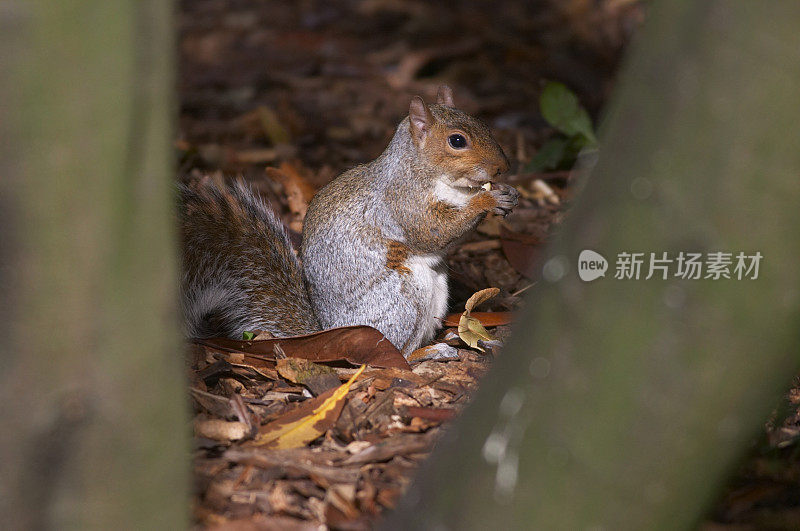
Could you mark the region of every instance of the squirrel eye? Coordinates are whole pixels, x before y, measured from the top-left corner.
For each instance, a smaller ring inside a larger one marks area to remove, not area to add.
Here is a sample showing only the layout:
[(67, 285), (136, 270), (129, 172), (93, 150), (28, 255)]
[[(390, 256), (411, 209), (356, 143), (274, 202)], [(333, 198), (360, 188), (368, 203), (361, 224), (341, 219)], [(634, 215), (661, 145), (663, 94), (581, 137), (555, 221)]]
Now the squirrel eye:
[(462, 149), (466, 147), (467, 141), (465, 137), (461, 134), (456, 133), (449, 136), (448, 138), (448, 142), (451, 147), (455, 149)]

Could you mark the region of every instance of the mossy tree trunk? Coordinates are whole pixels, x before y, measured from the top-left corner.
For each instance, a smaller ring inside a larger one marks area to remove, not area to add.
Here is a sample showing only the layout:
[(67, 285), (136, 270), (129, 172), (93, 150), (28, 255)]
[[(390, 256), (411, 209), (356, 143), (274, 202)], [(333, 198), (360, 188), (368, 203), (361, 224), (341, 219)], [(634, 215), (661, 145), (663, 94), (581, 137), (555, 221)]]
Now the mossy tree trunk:
[(0, 3), (0, 351), (0, 456), (0, 510), (5, 528), (179, 529), (188, 524), (188, 428), (175, 296), (176, 260), (172, 216), (171, 128), (174, 56), (172, 2), (160, 0), (110, 2), (103, 0), (8, 0)]
[[(715, 0), (702, 2), (660, 2), (648, 4), (648, 20), (624, 70), (604, 127), (600, 162), (586, 182), (544, 264), (545, 278), (532, 294), (510, 344), (453, 431), (443, 441), (386, 526), (398, 529), (686, 529), (697, 522), (733, 464), (755, 435), (800, 366), (800, 150), (798, 143), (800, 68), (800, 5), (796, 2), (739, 2)], [(763, 254), (758, 280), (614, 280), (614, 258), (622, 251), (667, 253), (728, 251)], [(578, 252), (586, 248), (598, 251), (612, 262), (606, 277), (586, 284), (576, 274)]]

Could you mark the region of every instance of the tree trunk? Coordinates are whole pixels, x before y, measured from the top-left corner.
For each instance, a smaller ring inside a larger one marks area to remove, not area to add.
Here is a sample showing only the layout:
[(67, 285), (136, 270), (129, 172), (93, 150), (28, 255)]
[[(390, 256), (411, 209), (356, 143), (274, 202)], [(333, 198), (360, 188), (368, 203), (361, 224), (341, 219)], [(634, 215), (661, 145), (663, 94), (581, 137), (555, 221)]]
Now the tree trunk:
[(160, 0), (110, 2), (103, 0), (6, 0), (0, 3), (0, 301), (0, 425), (0, 508), (4, 528), (180, 529), (188, 525), (188, 430), (175, 292), (177, 275), (173, 215), (171, 132), (174, 52), (171, 2)]
[[(798, 356), (800, 319), (800, 151), (798, 143), (800, 64), (799, 2), (739, 2), (715, 0), (703, 2), (659, 2), (648, 5), (648, 20), (621, 79), (602, 136), (601, 159), (579, 195), (543, 266), (543, 280), (529, 299), (512, 340), (463, 417), (443, 441), (388, 522), (392, 529), (684, 529), (697, 523), (736, 458), (740, 456), (800, 366)], [(757, 280), (614, 280), (616, 256), (623, 251), (676, 255), (681, 251), (762, 253), (763, 259)], [(583, 283), (576, 274), (579, 251), (592, 248), (610, 260), (607, 277)]]

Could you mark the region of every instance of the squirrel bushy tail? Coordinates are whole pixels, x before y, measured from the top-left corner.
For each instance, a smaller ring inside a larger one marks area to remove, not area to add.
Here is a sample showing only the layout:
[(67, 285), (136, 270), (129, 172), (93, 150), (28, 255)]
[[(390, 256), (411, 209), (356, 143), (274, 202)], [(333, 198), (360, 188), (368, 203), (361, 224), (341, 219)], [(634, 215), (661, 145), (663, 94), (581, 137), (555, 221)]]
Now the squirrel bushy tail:
[(282, 223), (260, 197), (242, 180), (230, 186), (219, 186), (208, 180), (189, 185), (179, 185), (179, 205), (183, 268), (181, 296), (188, 336), (201, 338), (225, 336), (240, 339), (244, 331), (265, 330), (278, 337), (310, 333), (321, 329), (313, 311), (303, 280), (301, 268)]

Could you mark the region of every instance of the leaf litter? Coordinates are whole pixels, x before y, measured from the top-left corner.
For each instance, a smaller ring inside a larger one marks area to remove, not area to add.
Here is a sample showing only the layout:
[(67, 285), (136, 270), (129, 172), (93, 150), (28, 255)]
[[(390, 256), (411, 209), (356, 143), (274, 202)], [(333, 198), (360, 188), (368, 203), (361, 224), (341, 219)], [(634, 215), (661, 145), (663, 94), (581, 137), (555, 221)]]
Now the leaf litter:
[[(458, 106), (488, 122), (509, 157), (513, 169), (503, 179), (521, 192), (520, 204), (508, 219), (487, 218), (449, 253), (451, 311), (434, 343), (413, 354), (410, 365), (377, 331), (341, 330), (279, 340), (253, 330), (247, 341), (207, 340), (189, 345), (188, 366), (195, 432), (194, 475), (195, 482), (194, 521), (200, 529), (368, 529), (395, 503), (443, 430), (469, 400), (498, 350), (487, 355), (465, 345), (456, 328), (468, 312), (467, 330), (481, 338), (481, 327), (502, 343), (522, 294), (537, 283), (536, 263), (552, 226), (560, 223), (580, 173), (569, 168), (580, 147), (595, 144), (592, 124), (612, 85), (622, 49), (645, 15), (640, 1), (549, 1), (527, 5), (472, 3), (456, 11), (448, 3), (375, 1), (348, 3), (204, 0), (180, 3), (180, 127), (176, 145), (182, 179), (205, 177), (220, 180), (242, 176), (278, 211), (296, 246), (312, 193), (346, 169), (374, 158), (382, 151), (414, 93), (432, 99), (440, 82), (453, 86)], [(791, 521), (792, 505), (781, 501), (796, 496), (800, 477), (800, 392), (787, 397), (788, 413), (772, 421), (763, 440), (708, 519), (715, 530), (741, 524), (765, 528)], [(295, 415), (300, 420), (320, 413), (302, 439), (314, 438), (295, 448), (275, 449), (253, 443), (261, 434)], [(500, 291), (477, 312), (464, 307), (470, 295), (495, 285)]]
[[(296, 246), (312, 193), (343, 171), (380, 154), (414, 93), (433, 100), (439, 83), (452, 84), (460, 108), (488, 120), (513, 165), (506, 180), (523, 194), (515, 213), (502, 221), (490, 216), (450, 252), (450, 312), (435, 340), (406, 359), (376, 330), (365, 327), (346, 327), (293, 338), (274, 338), (254, 330), (244, 340), (214, 339), (193, 342), (188, 357), (195, 422), (195, 522), (205, 528), (241, 526), (267, 529), (370, 528), (385, 510), (392, 508), (446, 426), (469, 400), (498, 350), (493, 348), (490, 356), (466, 345), (457, 331), (468, 298), (493, 285), (491, 300), (469, 302), (467, 328), (484, 343), (491, 336), (500, 344), (508, 336), (512, 313), (533, 281), (526, 275), (551, 226), (558, 221), (571, 193), (571, 172), (537, 173), (524, 169), (543, 142), (559, 132), (546, 126), (537, 108), (523, 103), (539, 99), (543, 69), (557, 77), (572, 70), (542, 55), (536, 35), (548, 34), (568, 47), (594, 39), (593, 30), (564, 23), (561, 8), (518, 15), (517, 23), (508, 26), (498, 11), (453, 10), (434, 3), (371, 2), (354, 9), (339, 4), (299, 5), (269, 2), (235, 5), (219, 0), (182, 4), (180, 137), (177, 141), (184, 180), (209, 174), (217, 180), (242, 176), (277, 210)], [(635, 9), (602, 15), (594, 24), (607, 30), (606, 52), (577, 58), (588, 66), (574, 83), (586, 108), (596, 111), (602, 101), (603, 67), (612, 70), (626, 35), (621, 22), (637, 15)], [(485, 16), (494, 19), (482, 35), (466, 30)], [(449, 30), (425, 23), (452, 18)], [(519, 249), (512, 261), (503, 253), (516, 244)], [(386, 31), (370, 31), (379, 20)], [(535, 181), (547, 182), (548, 196)]]

